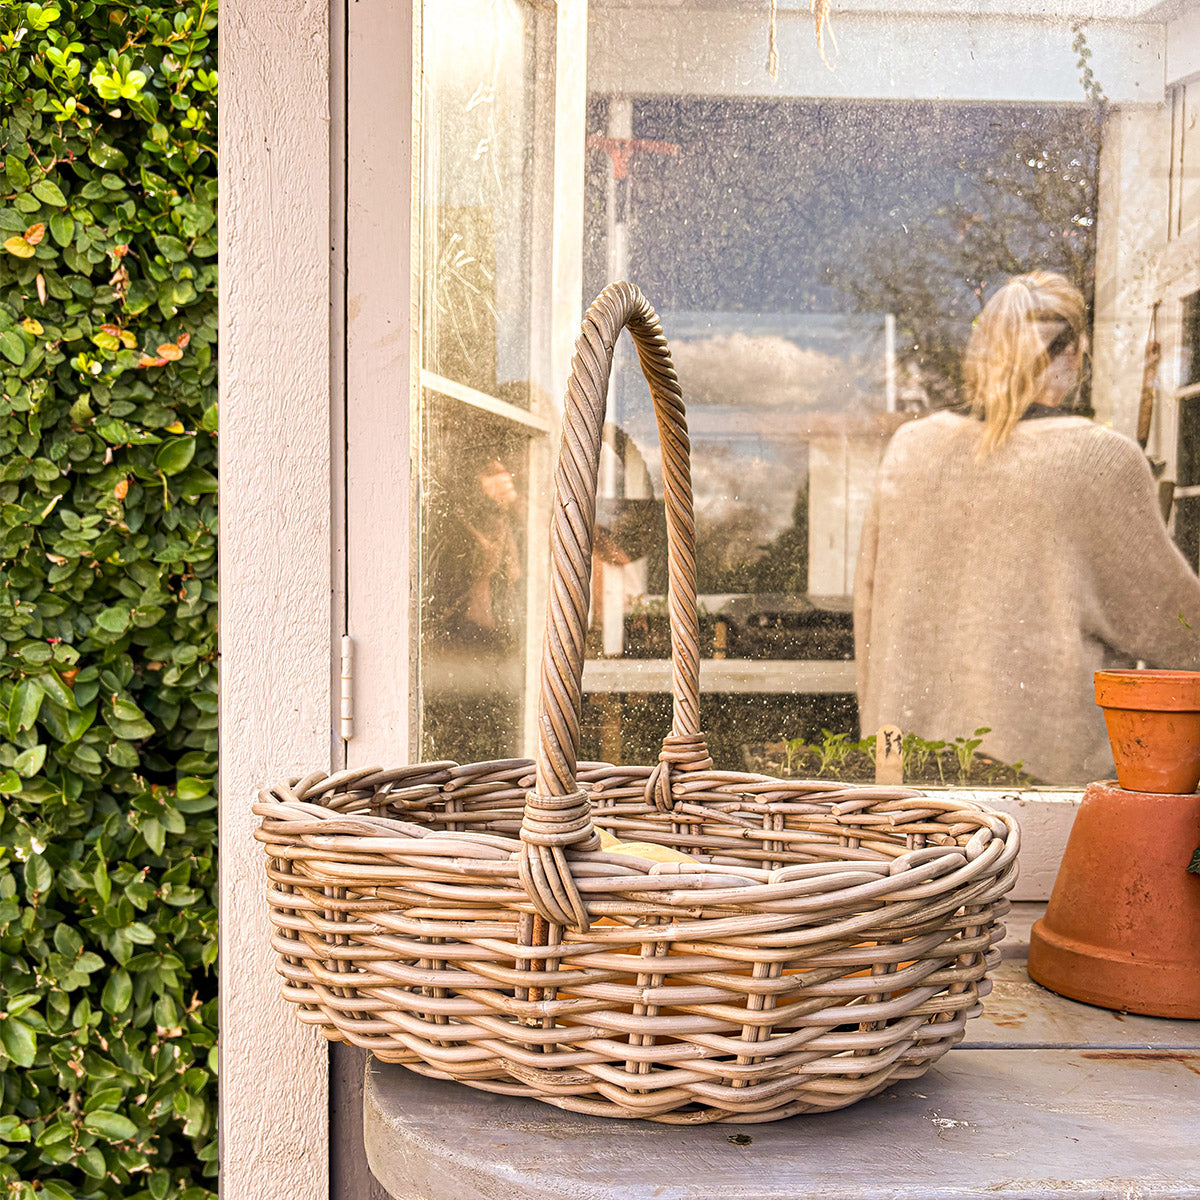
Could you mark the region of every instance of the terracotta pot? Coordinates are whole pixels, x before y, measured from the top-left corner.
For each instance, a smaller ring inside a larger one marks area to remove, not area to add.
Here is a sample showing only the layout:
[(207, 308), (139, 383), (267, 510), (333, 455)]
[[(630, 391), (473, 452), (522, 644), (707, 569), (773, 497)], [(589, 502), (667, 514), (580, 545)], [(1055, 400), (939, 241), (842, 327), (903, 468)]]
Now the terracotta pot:
[(1194, 791), (1200, 779), (1200, 672), (1163, 670), (1096, 671), (1094, 678), (1095, 701), (1103, 710), (1119, 784), (1127, 790), (1175, 795)]
[(1200, 1019), (1200, 877), (1186, 871), (1193, 850), (1200, 841), (1200, 794), (1172, 795), (1126, 791), (1111, 782), (1090, 784), (1078, 811), (1045, 915), (1032, 929), (1028, 971), (1033, 980), (1064, 996), (1106, 1008), (1162, 1017)]

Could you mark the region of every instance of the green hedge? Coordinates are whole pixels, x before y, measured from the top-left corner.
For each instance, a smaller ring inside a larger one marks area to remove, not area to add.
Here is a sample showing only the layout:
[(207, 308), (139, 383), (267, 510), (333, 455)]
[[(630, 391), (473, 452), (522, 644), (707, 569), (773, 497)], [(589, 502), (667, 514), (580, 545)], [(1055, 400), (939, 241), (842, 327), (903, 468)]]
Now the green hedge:
[(215, 4), (208, 0), (6, 2), (0, 14), (0, 652), (0, 1185), (14, 1198), (207, 1197), (215, 1170), (216, 525)]

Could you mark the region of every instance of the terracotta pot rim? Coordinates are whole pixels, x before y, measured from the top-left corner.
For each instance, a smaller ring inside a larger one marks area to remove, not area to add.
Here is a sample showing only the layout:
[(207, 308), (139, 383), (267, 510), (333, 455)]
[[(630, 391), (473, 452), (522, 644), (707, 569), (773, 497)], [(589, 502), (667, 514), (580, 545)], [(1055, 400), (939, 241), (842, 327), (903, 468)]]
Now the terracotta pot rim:
[(1102, 708), (1136, 711), (1200, 711), (1200, 671), (1155, 669), (1100, 670), (1094, 673), (1095, 703)]

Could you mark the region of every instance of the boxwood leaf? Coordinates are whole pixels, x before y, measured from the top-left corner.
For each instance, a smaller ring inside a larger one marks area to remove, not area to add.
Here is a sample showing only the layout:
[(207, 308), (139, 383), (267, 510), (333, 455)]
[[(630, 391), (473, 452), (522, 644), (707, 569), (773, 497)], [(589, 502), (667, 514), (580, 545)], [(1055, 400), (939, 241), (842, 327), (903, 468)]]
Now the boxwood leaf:
[(109, 727), (118, 737), (127, 741), (140, 740), (154, 736), (154, 728), (149, 722), (143, 719), (135, 721), (125, 721), (111, 714), (106, 714), (106, 722)]
[(185, 469), (191, 462), (195, 452), (195, 439), (186, 436), (171, 439), (163, 443), (155, 455), (155, 464), (166, 476), (174, 475)]
[(132, 997), (132, 983), (129, 973), (121, 968), (117, 968), (110, 977), (102, 991), (101, 1004), (105, 1011), (114, 1015), (122, 1013), (128, 1008)]
[(36, 993), (29, 993), (22, 996), (15, 997), (7, 1002), (6, 1006), (9, 1016), (18, 1016), (38, 1003), (40, 996)]
[(31, 1132), (28, 1125), (20, 1120), (19, 1116), (12, 1114), (0, 1116), (0, 1140), (11, 1142), (26, 1142), (30, 1140)]
[(78, 711), (73, 691), (65, 685), (57, 673), (51, 670), (36, 677), (37, 683), (46, 696), (51, 700), (69, 711)]
[(34, 258), (36, 251), (33, 245), (27, 241), (24, 236), (14, 236), (3, 241), (4, 249), (15, 257), (22, 259)]
[(103, 1155), (98, 1148), (92, 1146), (80, 1153), (78, 1157), (79, 1165), (86, 1174), (94, 1178), (103, 1179), (107, 1174), (107, 1169)]
[(28, 170), (17, 156), (10, 154), (5, 157), (5, 168), (9, 183), (13, 188), (18, 190), (27, 187), (30, 181)]
[(118, 605), (103, 609), (96, 618), (96, 624), (105, 631), (116, 634), (122, 633), (129, 627), (132, 605)]
[(109, 143), (100, 141), (94, 141), (89, 145), (88, 156), (97, 166), (107, 169), (119, 169), (126, 166), (128, 162), (126, 155)]
[(140, 760), (137, 750), (127, 741), (115, 740), (106, 752), (106, 758), (115, 765), (133, 770), (139, 766)]
[(27, 778), (38, 774), (44, 765), (47, 749), (46, 745), (39, 744), (18, 754), (14, 764), (16, 771), (22, 776)]
[(32, 192), (41, 202), (55, 207), (66, 207), (66, 198), (58, 185), (49, 179), (43, 179), (33, 185)]
[(178, 238), (170, 235), (160, 235), (155, 238), (158, 248), (170, 262), (179, 262), (187, 259), (187, 248), (184, 242)]
[(66, 246), (72, 243), (74, 235), (75, 223), (72, 217), (65, 213), (56, 213), (51, 216), (49, 221), (51, 233), (60, 246)]
[(25, 865), (25, 881), (27, 894), (37, 893), (44, 894), (49, 890), (53, 881), (53, 871), (50, 865), (42, 855), (35, 853), (30, 855)]
[(36, 1056), (36, 1034), (32, 1027), (23, 1020), (11, 1016), (0, 1023), (0, 1042), (9, 1058), (18, 1066), (24, 1068), (32, 1067)]
[(139, 829), (148, 846), (154, 854), (161, 855), (165, 847), (165, 829), (157, 819), (152, 817), (145, 820), (140, 824)]
[(183, 777), (176, 783), (176, 792), (179, 799), (190, 801), (199, 799), (208, 795), (212, 788), (212, 780), (205, 780), (195, 777)]
[(129, 699), (119, 696), (114, 698), (112, 707), (114, 713), (119, 719), (128, 721), (144, 720), (144, 715), (141, 709)]
[(83, 940), (77, 929), (70, 925), (59, 923), (54, 930), (53, 939), (56, 949), (66, 957), (72, 960), (77, 959), (82, 950)]
[(110, 1140), (129, 1140), (137, 1134), (138, 1126), (128, 1118), (118, 1113), (105, 1110), (98, 1110), (86, 1114), (83, 1120), (84, 1129)]
[(16, 685), (9, 711), (8, 725), (10, 738), (15, 739), (17, 734), (22, 731), (32, 729), (35, 723), (45, 694), (38, 680), (28, 676)]
[(26, 353), (26, 347), (23, 338), (13, 328), (0, 333), (0, 353), (17, 367), (24, 363)]

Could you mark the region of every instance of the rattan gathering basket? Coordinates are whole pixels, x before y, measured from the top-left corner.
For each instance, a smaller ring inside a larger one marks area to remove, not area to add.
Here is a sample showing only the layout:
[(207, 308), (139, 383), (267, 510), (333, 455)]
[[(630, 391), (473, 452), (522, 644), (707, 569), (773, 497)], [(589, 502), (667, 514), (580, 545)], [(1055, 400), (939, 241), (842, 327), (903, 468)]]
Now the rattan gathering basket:
[[(310, 776), (263, 790), (254, 809), (267, 859), (268, 893), (283, 991), (305, 1023), (419, 1073), (590, 1114), (678, 1123), (759, 1122), (840, 1108), (923, 1072), (962, 1037), (966, 1020), (980, 1012), (1017, 869), (1018, 831), (1011, 818), (945, 795), (715, 770), (699, 729), (699, 657), (689, 445), (680, 390), (657, 316), (636, 287), (622, 282), (608, 287), (586, 314), (568, 387), (551, 538), (552, 575), (542, 664), (537, 761), (438, 762)], [(576, 762), (600, 442), (614, 343), (628, 326), (654, 400), (662, 451), (667, 518), (673, 675), (673, 727), (653, 767)], [(676, 862), (602, 849), (598, 832), (679, 851)]]

